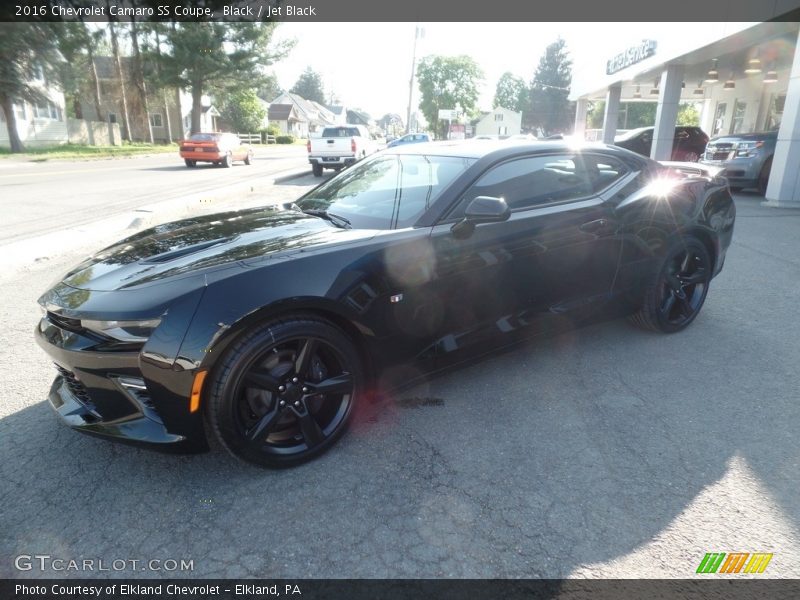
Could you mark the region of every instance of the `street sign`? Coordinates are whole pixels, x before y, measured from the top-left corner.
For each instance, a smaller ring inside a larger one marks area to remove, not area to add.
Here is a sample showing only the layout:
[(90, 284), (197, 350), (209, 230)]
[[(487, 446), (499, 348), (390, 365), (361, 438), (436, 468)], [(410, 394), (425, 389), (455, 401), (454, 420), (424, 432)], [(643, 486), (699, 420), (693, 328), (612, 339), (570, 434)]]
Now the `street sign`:
[(441, 120), (454, 120), (458, 119), (460, 115), (460, 111), (453, 109), (439, 109), (438, 114), (438, 118)]

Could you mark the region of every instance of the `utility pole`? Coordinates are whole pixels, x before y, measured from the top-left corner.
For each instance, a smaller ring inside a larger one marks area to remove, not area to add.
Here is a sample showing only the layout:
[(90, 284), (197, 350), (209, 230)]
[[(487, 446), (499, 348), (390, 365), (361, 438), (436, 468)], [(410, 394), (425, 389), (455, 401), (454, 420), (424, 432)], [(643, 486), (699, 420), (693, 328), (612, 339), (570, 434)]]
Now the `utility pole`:
[(424, 37), (424, 29), (417, 26), (415, 26), (415, 35), (412, 56), (412, 64), (411, 75), (409, 83), (409, 94), (407, 114), (406, 125), (406, 134), (410, 133), (410, 126), (412, 107), (412, 103), (413, 89), (415, 76), (416, 56), (417, 40)]

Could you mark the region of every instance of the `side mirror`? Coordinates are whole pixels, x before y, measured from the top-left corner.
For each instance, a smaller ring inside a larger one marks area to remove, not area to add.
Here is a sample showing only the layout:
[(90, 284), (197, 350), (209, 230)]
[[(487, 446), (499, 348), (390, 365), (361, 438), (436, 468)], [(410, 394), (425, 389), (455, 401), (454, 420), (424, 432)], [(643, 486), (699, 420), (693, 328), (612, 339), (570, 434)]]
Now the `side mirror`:
[(474, 230), (475, 225), (482, 223), (489, 223), (506, 221), (510, 216), (510, 210), (504, 199), (495, 197), (485, 196), (478, 196), (469, 203), (466, 209), (464, 218), (452, 226), (451, 231), (457, 237), (461, 238), (469, 236)]

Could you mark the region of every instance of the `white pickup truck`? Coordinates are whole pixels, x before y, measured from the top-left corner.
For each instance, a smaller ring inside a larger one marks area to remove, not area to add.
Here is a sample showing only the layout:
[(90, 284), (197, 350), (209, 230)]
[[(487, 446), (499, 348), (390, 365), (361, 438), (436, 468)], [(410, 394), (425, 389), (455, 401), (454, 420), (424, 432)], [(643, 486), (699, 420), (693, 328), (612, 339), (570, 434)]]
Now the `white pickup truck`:
[(338, 126), (324, 128), (320, 137), (309, 139), (307, 146), (309, 162), (312, 166), (314, 176), (321, 177), (324, 169), (329, 168), (339, 170), (377, 151), (379, 146), (372, 140), (366, 127), (361, 125), (347, 124)]

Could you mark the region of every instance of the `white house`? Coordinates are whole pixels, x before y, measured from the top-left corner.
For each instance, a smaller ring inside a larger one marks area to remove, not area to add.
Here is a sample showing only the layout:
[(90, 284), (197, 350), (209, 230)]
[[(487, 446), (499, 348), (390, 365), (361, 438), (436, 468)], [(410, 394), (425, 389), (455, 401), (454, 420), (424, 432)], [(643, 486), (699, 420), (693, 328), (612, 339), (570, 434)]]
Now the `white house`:
[(498, 107), (487, 113), (479, 120), (474, 129), (475, 135), (492, 135), (507, 136), (521, 134), (521, 127), (522, 113), (513, 111), (502, 107)]
[[(67, 123), (65, 113), (65, 97), (63, 91), (46, 81), (41, 69), (33, 82), (43, 93), (47, 97), (47, 101), (34, 104), (26, 102), (18, 102), (13, 105), (16, 121), (17, 131), (21, 141), (25, 146), (52, 145), (67, 142), (68, 136)], [(7, 118), (0, 108), (0, 146), (10, 147)]]

